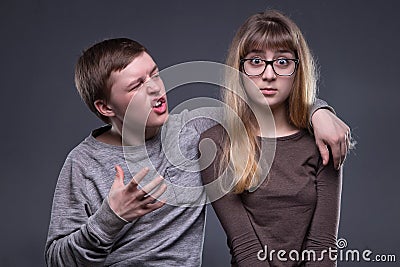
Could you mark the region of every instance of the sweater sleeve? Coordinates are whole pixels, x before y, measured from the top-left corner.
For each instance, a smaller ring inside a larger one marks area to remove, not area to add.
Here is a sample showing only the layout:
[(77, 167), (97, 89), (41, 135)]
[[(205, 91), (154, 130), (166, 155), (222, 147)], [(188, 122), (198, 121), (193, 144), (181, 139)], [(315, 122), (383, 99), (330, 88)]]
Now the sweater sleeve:
[[(233, 266), (247, 267), (250, 266), (254, 267), (269, 266), (268, 262), (259, 260), (257, 256), (260, 250), (264, 250), (254, 230), (245, 208), (241, 200), (240, 194), (228, 193), (222, 197), (211, 203), (221, 224), (227, 236), (228, 245), (232, 256), (231, 262)], [(214, 162), (204, 169), (203, 169), (204, 164), (202, 162), (203, 154), (200, 159), (202, 181), (205, 185), (217, 179), (216, 174), (219, 169), (218, 159), (221, 152), (221, 146), (219, 145), (218, 138), (212, 131), (215, 127), (201, 135), (200, 143), (204, 138), (209, 138), (213, 140), (217, 147), (217, 154), (214, 160)], [(207, 191), (208, 195), (211, 192)]]
[(105, 199), (97, 211), (92, 215), (87, 198), (84, 173), (82, 168), (79, 163), (75, 163), (72, 157), (69, 155), (60, 173), (55, 190), (48, 234), (45, 251), (45, 257), (47, 266), (103, 266), (105, 259), (110, 252), (116, 236), (126, 223), (119, 218), (109, 207), (107, 199)]
[(327, 109), (333, 113), (336, 114), (334, 109), (332, 108), (334, 107), (329, 106), (327, 102), (321, 99), (319, 99), (317, 98), (311, 107), (310, 112), (310, 121), (313, 114), (319, 109)]
[(320, 169), (317, 173), (316, 179), (317, 199), (316, 206), (312, 220), (307, 236), (305, 249), (316, 252), (316, 261), (310, 261), (306, 262), (306, 267), (325, 267), (336, 266), (336, 262), (330, 259), (329, 254), (330, 249), (336, 250), (336, 244), (339, 220), (341, 196), (342, 170), (335, 170), (332, 161), (326, 166), (321, 165)]
[(335, 109), (334, 111), (333, 107), (329, 106), (327, 102), (321, 99), (319, 99), (317, 98), (311, 107), (309, 113), (309, 124), (312, 130), (313, 125), (312, 124), (312, 117), (315, 112), (320, 109), (327, 109), (333, 113), (336, 114)]

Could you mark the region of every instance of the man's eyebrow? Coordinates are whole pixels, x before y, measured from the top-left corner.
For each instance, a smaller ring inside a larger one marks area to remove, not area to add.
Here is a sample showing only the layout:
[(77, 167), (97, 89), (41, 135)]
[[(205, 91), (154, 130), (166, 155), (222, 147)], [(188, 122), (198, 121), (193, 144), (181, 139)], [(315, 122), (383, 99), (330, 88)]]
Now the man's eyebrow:
[(151, 71), (150, 74), (155, 73), (153, 72), (158, 71), (158, 67), (156, 64)]
[(140, 80), (142, 80), (141, 76), (140, 78), (134, 80), (127, 85), (126, 88), (129, 89), (134, 85), (138, 83), (139, 83)]
[(137, 83), (138, 83), (141, 78), (137, 78), (139, 79), (136, 79), (132, 81), (127, 84), (126, 88), (129, 88), (133, 85)]

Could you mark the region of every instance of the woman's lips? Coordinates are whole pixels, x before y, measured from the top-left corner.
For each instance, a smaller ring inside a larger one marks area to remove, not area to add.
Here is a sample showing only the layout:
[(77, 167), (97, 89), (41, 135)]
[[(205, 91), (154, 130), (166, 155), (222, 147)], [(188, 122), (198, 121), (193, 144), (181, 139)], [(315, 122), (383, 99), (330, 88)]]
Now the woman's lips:
[(259, 90), (261, 91), (263, 95), (267, 95), (267, 96), (271, 95), (275, 95), (278, 91), (277, 89), (271, 88), (263, 88)]

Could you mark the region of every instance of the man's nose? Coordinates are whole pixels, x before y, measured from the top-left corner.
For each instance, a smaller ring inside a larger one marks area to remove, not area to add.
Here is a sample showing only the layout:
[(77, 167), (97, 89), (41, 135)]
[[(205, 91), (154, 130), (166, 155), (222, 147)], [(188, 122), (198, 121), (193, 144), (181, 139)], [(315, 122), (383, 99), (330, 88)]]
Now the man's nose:
[(146, 83), (146, 88), (148, 93), (151, 94), (157, 94), (161, 91), (161, 87), (159, 83), (158, 83), (152, 78), (150, 78)]

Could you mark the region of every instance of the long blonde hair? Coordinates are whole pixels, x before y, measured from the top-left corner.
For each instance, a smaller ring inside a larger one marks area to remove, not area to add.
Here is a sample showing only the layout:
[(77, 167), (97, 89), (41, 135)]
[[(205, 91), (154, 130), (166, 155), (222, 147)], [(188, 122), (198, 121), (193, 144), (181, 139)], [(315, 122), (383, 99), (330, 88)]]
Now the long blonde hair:
[[(278, 49), (286, 49), (293, 52), (299, 62), (291, 92), (288, 99), (288, 118), (290, 123), (300, 129), (308, 128), (309, 122), (309, 111), (312, 104), (315, 100), (317, 75), (314, 61), (305, 39), (296, 24), (287, 17), (277, 11), (272, 10), (250, 16), (238, 30), (231, 44), (227, 57), (226, 64), (236, 70), (241, 70), (240, 60), (253, 50)], [(257, 137), (259, 127), (254, 115), (246, 102), (246, 93), (241, 80), (241, 72), (228, 70), (225, 74), (224, 85), (226, 89), (222, 92), (223, 101), (230, 109), (225, 112), (226, 130), (229, 134), (229, 138), (224, 138), (221, 157), (222, 166), (228, 166), (233, 176), (235, 186), (233, 192), (240, 193), (253, 187), (257, 187), (261, 180), (258, 164), (258, 155), (260, 147)], [(239, 132), (239, 124), (243, 124), (246, 132)]]

